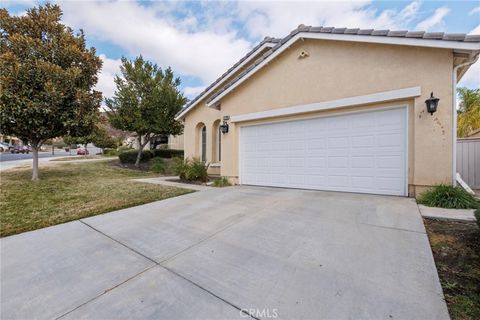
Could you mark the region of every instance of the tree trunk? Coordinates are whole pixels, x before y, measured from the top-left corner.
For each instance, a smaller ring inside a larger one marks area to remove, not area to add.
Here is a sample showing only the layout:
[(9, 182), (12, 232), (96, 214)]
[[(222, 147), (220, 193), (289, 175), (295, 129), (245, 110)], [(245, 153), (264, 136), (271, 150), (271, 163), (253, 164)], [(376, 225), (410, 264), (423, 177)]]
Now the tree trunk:
[(135, 164), (135, 165), (138, 169), (140, 166), (141, 155), (143, 148), (141, 136), (140, 134), (137, 138), (138, 144), (138, 152)]
[(88, 157), (87, 156), (87, 151), (88, 153), (87, 149), (88, 151), (87, 147), (88, 143), (87, 143), (83, 146), (85, 146), (85, 149), (84, 158)]
[(38, 144), (32, 144), (33, 161), (32, 172), (32, 181), (36, 181), (39, 180), (38, 167), (38, 148), (39, 148)]

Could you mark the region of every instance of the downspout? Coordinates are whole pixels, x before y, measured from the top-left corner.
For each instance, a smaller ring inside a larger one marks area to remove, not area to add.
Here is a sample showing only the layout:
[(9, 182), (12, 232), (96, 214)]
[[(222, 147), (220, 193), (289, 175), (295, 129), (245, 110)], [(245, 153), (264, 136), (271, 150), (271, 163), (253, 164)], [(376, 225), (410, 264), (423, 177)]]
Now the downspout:
[(452, 143), (452, 182), (453, 186), (456, 186), (456, 175), (457, 171), (456, 166), (456, 160), (457, 138), (457, 111), (456, 107), (457, 95), (457, 69), (474, 64), (478, 60), (479, 56), (478, 53), (473, 60), (471, 59), (461, 64), (454, 67), (452, 75), (452, 90), (453, 88), (452, 97), (452, 107), (453, 113), (452, 120), (453, 118)]

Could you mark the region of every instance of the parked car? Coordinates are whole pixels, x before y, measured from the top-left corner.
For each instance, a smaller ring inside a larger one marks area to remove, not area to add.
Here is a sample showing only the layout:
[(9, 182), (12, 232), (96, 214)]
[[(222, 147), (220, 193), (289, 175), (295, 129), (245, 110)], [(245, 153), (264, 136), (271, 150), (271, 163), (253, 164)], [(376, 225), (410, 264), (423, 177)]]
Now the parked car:
[(30, 150), (30, 147), (28, 146), (15, 145), (10, 150), (11, 153), (16, 153), (29, 154)]
[(77, 155), (88, 155), (89, 153), (90, 152), (86, 149), (84, 148), (81, 148), (77, 149)]
[(10, 150), (12, 146), (6, 143), (0, 143), (0, 152), (8, 151)]

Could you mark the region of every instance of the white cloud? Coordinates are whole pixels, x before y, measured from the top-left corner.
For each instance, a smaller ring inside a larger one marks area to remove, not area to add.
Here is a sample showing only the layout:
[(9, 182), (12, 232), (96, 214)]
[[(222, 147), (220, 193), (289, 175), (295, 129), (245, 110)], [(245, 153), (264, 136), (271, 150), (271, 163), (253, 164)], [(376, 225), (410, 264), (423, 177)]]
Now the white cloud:
[(114, 93), (116, 88), (114, 80), (116, 74), (120, 74), (120, 70), (121, 60), (119, 59), (116, 60), (107, 58), (104, 54), (101, 54), (100, 57), (103, 60), (103, 64), (101, 72), (99, 76), (97, 84), (95, 89), (103, 93), (104, 97), (108, 98), (112, 97)]
[(474, 65), (472, 65), (469, 69), (464, 75), (461, 80), (458, 84), (459, 87), (477, 88), (480, 88), (480, 62), (477, 61)]
[(416, 27), (416, 29), (421, 30), (428, 30), (434, 28), (434, 27), (438, 29), (440, 28), (444, 28), (445, 24), (444, 19), (448, 14), (451, 10), (447, 7), (439, 7), (441, 8), (437, 8), (432, 16), (420, 22)]
[[(244, 39), (238, 38), (234, 32), (228, 32), (218, 33), (214, 30), (210, 30), (195, 32), (189, 32), (172, 24), (167, 18), (162, 18), (160, 12), (150, 7), (145, 7), (137, 3), (129, 2), (87, 2), (62, 2), (65, 23), (76, 28), (83, 28), (88, 36), (109, 41), (123, 48), (131, 55), (143, 54), (146, 58), (152, 60), (162, 67), (171, 66), (175, 72), (184, 75), (193, 75), (199, 77), (206, 82), (210, 82), (220, 75), (251, 48), (250, 42)], [(196, 22), (189, 18), (184, 27), (188, 28), (194, 26)]]
[(380, 11), (373, 8), (370, 1), (362, 1), (349, 2), (344, 1), (334, 2), (310, 2), (302, 1), (280, 2), (272, 1), (252, 2), (248, 1), (239, 3), (239, 16), (244, 21), (249, 32), (252, 36), (259, 37), (268, 36), (283, 37), (290, 31), (300, 24), (319, 26), (347, 27), (354, 28), (399, 29), (406, 28), (408, 24), (417, 17), (420, 6), (420, 2), (416, 1), (409, 3), (399, 12), (395, 10), (386, 10)]
[(203, 91), (206, 87), (207, 86), (198, 86), (194, 87), (185, 87), (183, 91), (186, 97), (190, 99), (192, 99), (194, 98)]
[(480, 23), (478, 26), (468, 33), (471, 34), (475, 34), (480, 35)]
[[(476, 63), (471, 66), (470, 66), (469, 70), (465, 73), (458, 85), (460, 87), (476, 88), (476, 89), (480, 88), (480, 63), (478, 60)], [(479, 25), (474, 29), (468, 34), (480, 34), (480, 25)]]
[(469, 15), (478, 14), (480, 14), (480, 6), (478, 6), (474, 8), (469, 12)]

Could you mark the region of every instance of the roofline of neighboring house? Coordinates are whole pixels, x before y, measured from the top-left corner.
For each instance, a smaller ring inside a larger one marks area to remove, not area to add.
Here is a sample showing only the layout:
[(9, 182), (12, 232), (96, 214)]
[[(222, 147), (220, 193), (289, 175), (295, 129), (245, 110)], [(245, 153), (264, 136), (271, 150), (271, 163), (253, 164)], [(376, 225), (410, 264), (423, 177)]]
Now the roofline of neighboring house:
[(221, 86), (228, 77), (229, 75), (233, 74), (242, 68), (247, 64), (252, 61), (253, 58), (256, 57), (257, 53), (261, 52), (265, 49), (274, 47), (282, 39), (278, 39), (267, 37), (264, 39), (228, 70), (223, 74), (202, 92), (198, 95), (182, 110), (176, 115), (176, 120), (183, 118), (185, 114), (191, 110), (203, 97), (207, 96), (213, 92)]
[(214, 107), (221, 99), (251, 76), (300, 39), (309, 39), (328, 40), (360, 42), (425, 47), (449, 49), (467, 51), (477, 54), (480, 52), (480, 35), (451, 34), (437, 33), (427, 33), (422, 31), (410, 32), (406, 31), (370, 30), (351, 29), (341, 28), (342, 29), (315, 27), (307, 27), (300, 25), (297, 29), (293, 30), (288, 36), (282, 39), (279, 43), (266, 53), (250, 67), (213, 95), (207, 102), (207, 107)]

